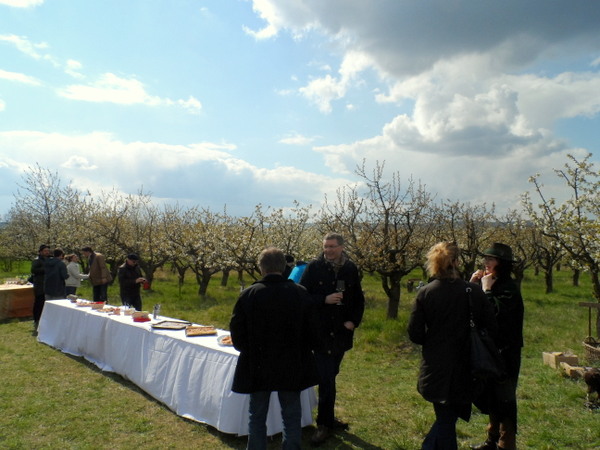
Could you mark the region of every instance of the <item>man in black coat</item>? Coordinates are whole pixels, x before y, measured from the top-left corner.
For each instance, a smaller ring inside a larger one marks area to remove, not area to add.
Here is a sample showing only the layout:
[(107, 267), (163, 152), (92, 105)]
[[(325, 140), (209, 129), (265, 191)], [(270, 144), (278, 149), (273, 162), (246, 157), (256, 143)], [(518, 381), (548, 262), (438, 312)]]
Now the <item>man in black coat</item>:
[(140, 287), (146, 280), (142, 275), (141, 270), (138, 264), (139, 258), (137, 254), (128, 254), (125, 262), (118, 268), (118, 278), (120, 289), (120, 294), (123, 305), (133, 307), (138, 311), (142, 311), (142, 301), (140, 293)]
[(283, 424), (283, 448), (301, 449), (301, 410), (300, 391), (317, 384), (316, 368), (312, 351), (314, 340), (314, 328), (311, 324), (311, 302), (305, 288), (282, 276), (286, 263), (284, 255), (280, 250), (271, 247), (262, 251), (257, 261), (263, 277), (241, 293), (234, 308), (230, 324), (231, 335), (234, 347), (240, 352), (234, 376), (232, 390), (237, 393), (250, 393), (248, 449), (267, 449), (266, 422), (271, 391), (277, 391), (282, 412)]
[(312, 439), (312, 444), (319, 445), (328, 438), (333, 430), (349, 428), (347, 424), (335, 418), (334, 413), (336, 394), (336, 379), (345, 352), (352, 348), (354, 329), (360, 325), (364, 311), (364, 296), (357, 267), (347, 256), (344, 251), (344, 238), (336, 233), (328, 233), (323, 240), (323, 254), (308, 264), (301, 277), (300, 284), (306, 287), (312, 299), (318, 321), (318, 339), (315, 356), (319, 373), (319, 393), (318, 412), (316, 421), (318, 428)]
[(62, 249), (56, 248), (53, 252), (53, 257), (44, 259), (44, 284), (45, 300), (54, 300), (66, 298), (65, 280), (69, 277), (67, 269), (64, 260), (64, 253)]
[(32, 261), (31, 268), (31, 282), (33, 283), (34, 293), (33, 315), (34, 321), (34, 335), (37, 335), (37, 330), (39, 322), (43, 309), (45, 301), (44, 282), (45, 271), (44, 266), (44, 262), (50, 255), (50, 247), (44, 244), (39, 247), (38, 253), (38, 257)]

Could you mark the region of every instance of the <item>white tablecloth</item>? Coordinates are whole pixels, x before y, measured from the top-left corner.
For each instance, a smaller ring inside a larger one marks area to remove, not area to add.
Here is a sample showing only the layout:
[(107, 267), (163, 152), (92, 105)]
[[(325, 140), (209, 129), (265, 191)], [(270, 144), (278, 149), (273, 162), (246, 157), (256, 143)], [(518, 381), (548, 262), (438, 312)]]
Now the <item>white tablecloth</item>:
[[(46, 301), (39, 326), (38, 340), (71, 355), (82, 356), (104, 371), (115, 372), (134, 383), (153, 397), (162, 402), (180, 416), (213, 426), (222, 432), (243, 435), (248, 435), (248, 410), (249, 396), (232, 392), (231, 387), (238, 354), (234, 348), (219, 346), (216, 336), (186, 337), (184, 330), (172, 331), (152, 328), (150, 324), (169, 319), (165, 317), (143, 323), (134, 323), (131, 316), (116, 316), (93, 311), (88, 307), (78, 307), (66, 300)], [(273, 392), (267, 422), (267, 434), (272, 435), (282, 431), (281, 413), (277, 396)], [(312, 410), (316, 404), (315, 388), (310, 388), (302, 392), (302, 427), (312, 424)], [(218, 336), (229, 333), (218, 329)]]

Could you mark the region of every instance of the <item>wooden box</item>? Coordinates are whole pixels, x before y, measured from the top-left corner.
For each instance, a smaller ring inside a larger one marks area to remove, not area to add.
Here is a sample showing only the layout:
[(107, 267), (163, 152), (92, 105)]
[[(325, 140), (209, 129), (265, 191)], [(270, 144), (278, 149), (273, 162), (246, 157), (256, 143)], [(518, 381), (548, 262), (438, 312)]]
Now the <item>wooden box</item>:
[(559, 368), (561, 361), (573, 366), (578, 366), (578, 355), (566, 354), (562, 352), (543, 352), (543, 362), (544, 364), (554, 368)]
[(33, 287), (30, 285), (0, 285), (0, 320), (11, 318), (31, 317), (33, 312), (34, 294)]

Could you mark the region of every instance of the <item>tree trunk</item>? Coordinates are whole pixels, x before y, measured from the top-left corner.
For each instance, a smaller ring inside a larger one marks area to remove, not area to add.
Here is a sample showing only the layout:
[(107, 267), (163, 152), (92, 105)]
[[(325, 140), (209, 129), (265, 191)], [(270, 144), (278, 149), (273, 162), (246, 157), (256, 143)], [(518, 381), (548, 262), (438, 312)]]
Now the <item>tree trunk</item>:
[(544, 275), (545, 277), (546, 293), (548, 294), (553, 292), (553, 273), (552, 266), (550, 266), (548, 270), (546, 270)]
[(382, 276), (382, 285), (385, 292), (388, 297), (388, 301), (387, 316), (388, 319), (397, 319), (399, 309), (401, 293), (401, 284), (402, 276), (398, 274), (392, 274), (388, 276)]
[(226, 287), (228, 283), (228, 279), (230, 274), (230, 271), (228, 270), (223, 270), (222, 273), (221, 285), (222, 287)]
[(200, 297), (205, 297), (208, 287), (212, 274), (210, 270), (206, 269), (202, 269), (200, 273), (196, 275), (197, 280), (199, 285), (198, 293)]
[(578, 287), (579, 286), (580, 270), (578, 269), (573, 269), (572, 280), (572, 284), (574, 287)]

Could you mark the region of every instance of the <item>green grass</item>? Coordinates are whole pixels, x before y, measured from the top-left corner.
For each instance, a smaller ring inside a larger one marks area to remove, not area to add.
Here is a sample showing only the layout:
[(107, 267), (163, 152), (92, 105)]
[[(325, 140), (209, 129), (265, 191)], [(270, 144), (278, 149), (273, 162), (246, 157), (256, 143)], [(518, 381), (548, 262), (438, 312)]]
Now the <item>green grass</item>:
[[(31, 335), (32, 322), (15, 320), (0, 324), (0, 448), (24, 449), (172, 448), (245, 449), (246, 439), (221, 433), (210, 427), (181, 418), (118, 375), (103, 372), (80, 358), (71, 357), (37, 342)], [(367, 277), (364, 283), (367, 299), (366, 318), (356, 334), (355, 348), (346, 355), (338, 381), (338, 415), (351, 423), (350, 432), (341, 433), (321, 447), (325, 449), (417, 449), (434, 418), (432, 407), (415, 391), (421, 349), (407, 341), (406, 324), (414, 294), (403, 291), (399, 319), (392, 321), (385, 319), (386, 305), (377, 280)], [(555, 293), (544, 295), (543, 277), (528, 276), (523, 284), (526, 312), (522, 372), (518, 394), (520, 427), (518, 442), (521, 449), (588, 449), (600, 447), (600, 412), (585, 408), (585, 386), (582, 381), (565, 378), (560, 371), (542, 365), (542, 351), (570, 351), (583, 357), (581, 341), (588, 334), (588, 310), (577, 306), (578, 301), (592, 301), (589, 279), (583, 275), (580, 287), (570, 286), (570, 272), (562, 271), (556, 274)], [(171, 273), (159, 273), (151, 291), (143, 292), (144, 309), (151, 310), (154, 303), (161, 303), (164, 315), (227, 328), (231, 311), (239, 291), (239, 284), (232, 276), (228, 287), (221, 287), (219, 277), (211, 281), (208, 298), (202, 300), (196, 295), (197, 287), (190, 276), (180, 294)], [(483, 440), (486, 417), (475, 412), (469, 423), (458, 422), (459, 448)], [(119, 304), (117, 286), (109, 288), (110, 303)], [(280, 448), (280, 436), (274, 436), (268, 448)], [(90, 289), (86, 286), (80, 290), (81, 297), (90, 298)], [(306, 428), (304, 435), (306, 445), (313, 430)]]

